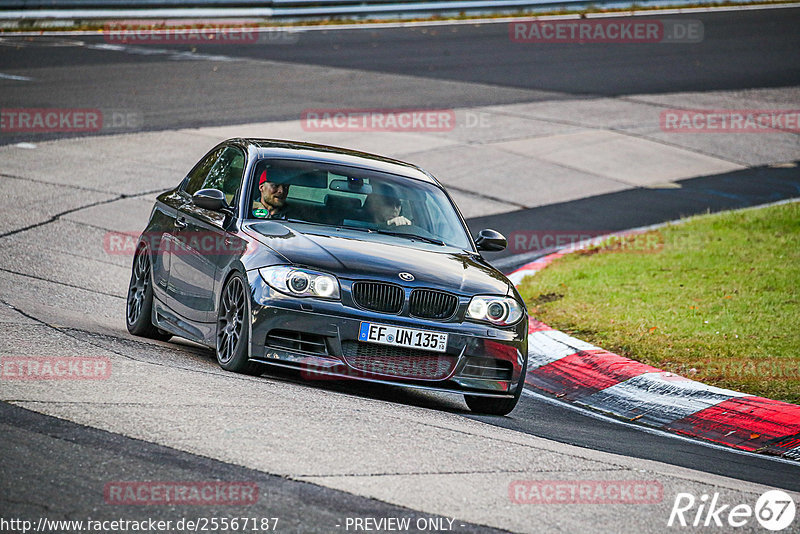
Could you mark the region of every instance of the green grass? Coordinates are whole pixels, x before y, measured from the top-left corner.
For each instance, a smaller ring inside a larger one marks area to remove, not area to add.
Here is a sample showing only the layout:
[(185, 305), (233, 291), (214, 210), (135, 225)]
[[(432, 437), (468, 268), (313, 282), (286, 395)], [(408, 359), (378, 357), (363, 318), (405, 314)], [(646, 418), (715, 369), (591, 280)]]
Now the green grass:
[(779, 400), (800, 404), (800, 202), (770, 207), (694, 217), (683, 222), (634, 237), (608, 241), (590, 249), (566, 256), (522, 283), (520, 289), (532, 315), (547, 324), (616, 353), (706, 383)]

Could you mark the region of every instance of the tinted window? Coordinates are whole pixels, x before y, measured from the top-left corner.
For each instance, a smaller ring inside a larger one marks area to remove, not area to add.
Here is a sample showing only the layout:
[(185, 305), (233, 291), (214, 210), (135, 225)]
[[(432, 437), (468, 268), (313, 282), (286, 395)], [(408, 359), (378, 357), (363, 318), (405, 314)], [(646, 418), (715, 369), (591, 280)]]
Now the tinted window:
[(230, 204), (241, 185), (243, 175), (245, 158), (242, 151), (233, 147), (229, 147), (224, 149), (219, 157), (208, 172), (201, 188), (203, 189), (210, 188), (221, 190), (225, 195), (226, 201)]
[(192, 195), (196, 192), (201, 189), (210, 170), (220, 155), (225, 149), (223, 148), (214, 151), (207, 155), (204, 159), (200, 161), (190, 173), (189, 178), (184, 187), (183, 190), (190, 195)]
[[(278, 218), (368, 230), (393, 232), (437, 240), (458, 248), (470, 250), (471, 246), (467, 232), (454, 207), (442, 189), (427, 182), (367, 169), (315, 162), (286, 160), (261, 160), (256, 164), (251, 191), (251, 207), (248, 218)], [(263, 209), (270, 201), (262, 197), (258, 182), (264, 172), (267, 183), (288, 185), (283, 209), (273, 212)]]

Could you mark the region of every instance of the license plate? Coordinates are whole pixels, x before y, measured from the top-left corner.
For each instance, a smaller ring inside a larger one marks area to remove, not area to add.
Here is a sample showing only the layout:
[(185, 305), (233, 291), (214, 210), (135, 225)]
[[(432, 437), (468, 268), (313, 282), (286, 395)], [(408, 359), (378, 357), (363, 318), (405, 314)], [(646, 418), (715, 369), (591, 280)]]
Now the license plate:
[(438, 352), (446, 352), (448, 334), (381, 324), (366, 322), (361, 321), (358, 340), (363, 342), (420, 349)]

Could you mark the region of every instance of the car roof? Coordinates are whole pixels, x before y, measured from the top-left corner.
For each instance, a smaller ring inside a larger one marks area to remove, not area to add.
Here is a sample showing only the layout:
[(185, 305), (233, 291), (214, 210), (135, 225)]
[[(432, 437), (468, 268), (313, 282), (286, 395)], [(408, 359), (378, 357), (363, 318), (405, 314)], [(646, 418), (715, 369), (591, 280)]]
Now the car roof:
[(229, 144), (238, 144), (250, 152), (254, 151), (257, 158), (267, 158), (292, 159), (329, 163), (352, 166), (389, 173), (440, 185), (434, 177), (415, 165), (387, 157), (339, 147), (287, 140), (256, 138), (235, 138), (225, 142)]

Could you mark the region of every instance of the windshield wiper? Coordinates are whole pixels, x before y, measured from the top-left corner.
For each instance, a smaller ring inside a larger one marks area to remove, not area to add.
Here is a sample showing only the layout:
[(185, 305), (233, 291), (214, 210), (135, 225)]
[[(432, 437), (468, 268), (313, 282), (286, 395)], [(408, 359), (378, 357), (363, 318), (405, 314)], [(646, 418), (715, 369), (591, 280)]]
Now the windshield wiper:
[[(409, 238), (407, 239), (417, 240), (441, 246), (446, 246), (446, 243), (440, 240), (415, 234), (373, 228), (344, 225), (339, 225), (337, 228), (357, 231), (365, 233), (377, 233), (381, 234)], [(310, 224), (322, 224), (320, 223), (307, 223)], [(299, 222), (306, 222), (304, 221), (296, 221)], [(289, 221), (293, 221), (290, 218)]]
[(409, 233), (392, 231), (379, 229), (373, 229), (373, 231), (382, 234), (408, 238), (410, 239), (414, 239), (442, 246), (446, 246), (443, 241), (436, 239)]
[(297, 219), (292, 218), (289, 218), (285, 219), (273, 219), (275, 220), (287, 222), (296, 222), (298, 223), (318, 226), (324, 226), (329, 227), (330, 225), (328, 224)]

